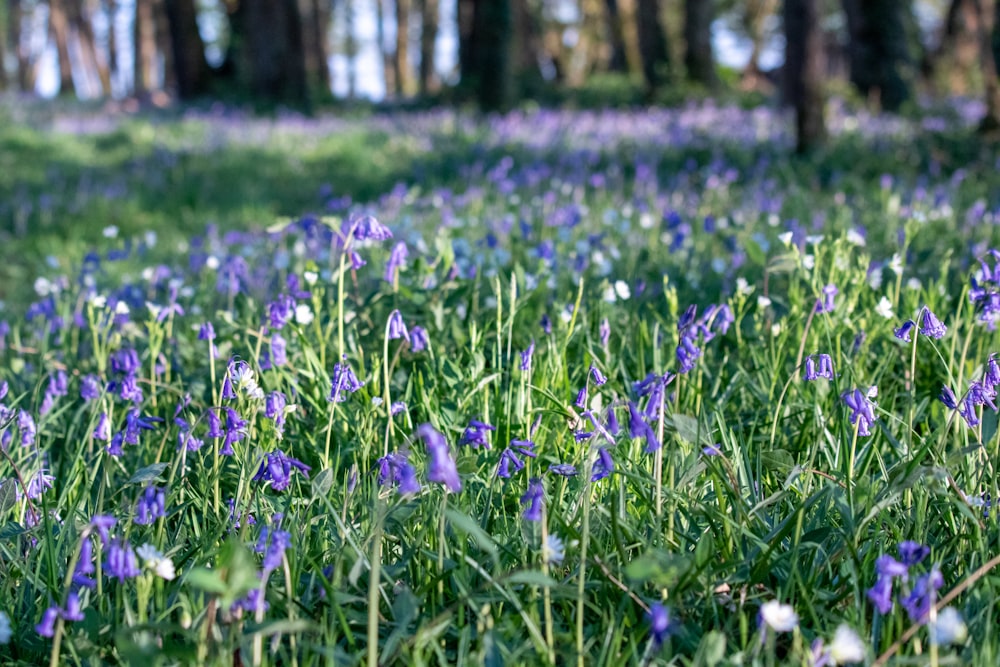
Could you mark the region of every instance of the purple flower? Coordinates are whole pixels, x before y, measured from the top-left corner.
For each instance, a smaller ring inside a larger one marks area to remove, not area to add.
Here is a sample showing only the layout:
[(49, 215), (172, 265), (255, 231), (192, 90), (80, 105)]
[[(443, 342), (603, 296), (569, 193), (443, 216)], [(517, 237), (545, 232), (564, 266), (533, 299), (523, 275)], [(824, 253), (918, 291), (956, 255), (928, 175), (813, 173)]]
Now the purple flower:
[(930, 548), (913, 541), (903, 541), (898, 546), (898, 552), (903, 564), (908, 567), (919, 563), (930, 554)]
[(595, 365), (591, 364), (589, 370), (591, 377), (594, 381), (595, 385), (600, 386), (604, 385), (607, 381), (606, 377)]
[(400, 495), (406, 495), (419, 493), (421, 489), (420, 483), (416, 478), (416, 472), (404, 453), (392, 453), (378, 459), (379, 469), (378, 482), (380, 486), (397, 485)]
[(958, 400), (954, 392), (947, 386), (943, 386), (938, 398), (947, 408), (954, 410), (958, 409)]
[(353, 234), (356, 239), (361, 240), (368, 240), (381, 241), (389, 239), (393, 236), (390, 230), (372, 216), (368, 215), (364, 215), (353, 224)]
[[(695, 363), (701, 354), (701, 349), (697, 347), (695, 335), (687, 334), (683, 334), (680, 339), (676, 351), (676, 357), (679, 364), (679, 372), (685, 374), (694, 369)], [(694, 332), (690, 328), (688, 332)]]
[(866, 595), (881, 615), (887, 614), (891, 611), (893, 606), (892, 595), (892, 578), (887, 576), (879, 576), (874, 586), (866, 591)]
[(599, 337), (601, 345), (603, 348), (607, 349), (609, 341), (611, 330), (609, 322), (607, 318), (603, 318), (599, 327)]
[(533, 339), (528, 348), (520, 352), (520, 357), (519, 370), (524, 371), (529, 371), (531, 366), (532, 358), (536, 346)]
[(610, 453), (606, 448), (602, 447), (598, 449), (598, 459), (594, 462), (592, 471), (591, 482), (596, 482), (609, 476), (614, 470), (614, 463)]
[(150, 417), (142, 418), (138, 408), (132, 408), (126, 414), (126, 424), (124, 432), (124, 440), (126, 444), (135, 445), (139, 445), (139, 435), (141, 430), (154, 430), (154, 422), (162, 422), (163, 418)]
[(138, 500), (136, 506), (134, 522), (140, 525), (150, 525), (158, 518), (165, 516), (165, 489), (149, 485), (144, 489), (143, 493)]
[(35, 421), (31, 414), (23, 410), (19, 410), (17, 422), (20, 430), (20, 442), (22, 446), (28, 446), (33, 444), (37, 430)]
[(876, 571), (880, 577), (897, 577), (906, 578), (908, 574), (908, 565), (900, 562), (890, 555), (884, 554), (877, 558), (876, 563)]
[(40, 622), (35, 627), (36, 632), (41, 636), (49, 638), (53, 637), (55, 632), (55, 625), (60, 615), (60, 609), (56, 606), (51, 606), (46, 609)]
[(574, 465), (565, 463), (559, 463), (557, 464), (552, 464), (548, 467), (548, 471), (559, 476), (566, 477), (572, 477), (577, 475), (578, 471)]
[(865, 392), (860, 389), (854, 389), (843, 394), (842, 399), (847, 406), (851, 410), (849, 417), (850, 423), (857, 426), (858, 436), (871, 436), (870, 427), (875, 420), (874, 405), (870, 400)]
[(542, 507), (544, 492), (544, 488), (540, 478), (534, 477), (529, 481), (527, 490), (520, 498), (521, 504), (526, 505), (523, 516), (526, 520), (538, 522), (542, 520)]
[(97, 531), (103, 546), (107, 547), (109, 540), (109, 531), (116, 525), (117, 521), (116, 517), (105, 515), (94, 515), (89, 524), (89, 528)]
[(91, 576), (95, 571), (95, 567), (93, 561), (93, 547), (90, 538), (85, 536), (80, 545), (79, 555), (72, 579), (72, 583), (79, 587), (96, 588), (96, 582)]
[(827, 354), (821, 354), (817, 355), (811, 355), (806, 359), (804, 380), (809, 381), (824, 378), (832, 381), (834, 376), (831, 357)]
[(282, 294), (274, 301), (268, 304), (268, 323), (271, 329), (280, 330), (284, 328), (288, 322), (292, 320), (295, 314), (296, 303), (294, 299), (290, 296)]
[(206, 437), (211, 438), (219, 438), (224, 436), (221, 419), (218, 414), (218, 410), (214, 408), (210, 408), (206, 411), (205, 415), (208, 426), (208, 432), (206, 433)]
[(587, 389), (586, 385), (578, 391), (574, 404), (577, 408), (583, 408), (586, 406), (587, 398)]
[(634, 403), (629, 402), (628, 406), (629, 410), (629, 434), (631, 438), (645, 438), (647, 444), (645, 450), (649, 454), (659, 449), (661, 445), (653, 429), (645, 420)]
[(936, 339), (942, 338), (947, 333), (947, 327), (933, 314), (929, 308), (925, 306), (922, 311), (921, 316), (921, 321), (920, 334)]
[(100, 416), (93, 435), (93, 438), (107, 442), (111, 439), (111, 428), (109, 419), (107, 413), (102, 412)]
[(331, 381), (331, 392), (327, 400), (331, 402), (343, 402), (347, 400), (347, 395), (356, 392), (362, 387), (364, 383), (360, 382), (351, 368), (347, 365), (345, 356), (344, 361), (335, 365)]
[(308, 477), (308, 473), (312, 468), (298, 460), (288, 456), (279, 449), (266, 455), (252, 481), (265, 483), (270, 482), (273, 489), (279, 492), (284, 491), (291, 483), (293, 469), (300, 471)]
[(285, 339), (277, 333), (272, 333), (270, 344), (271, 354), (271, 361), (274, 366), (284, 366), (287, 362), (287, 346)]
[(397, 279), (400, 268), (404, 265), (408, 255), (406, 243), (400, 242), (393, 247), (386, 265), (384, 276), (385, 282), (394, 283)]
[(419, 325), (414, 327), (410, 330), (409, 337), (410, 347), (412, 352), (423, 352), (429, 345), (429, 337), (425, 329)]
[(123, 545), (120, 540), (115, 539), (107, 546), (107, 555), (104, 568), (109, 577), (116, 578), (122, 583), (127, 579), (139, 576), (141, 572), (135, 552), (131, 545), (127, 542)]
[(838, 289), (834, 284), (829, 284), (823, 287), (823, 294), (821, 298), (817, 300), (815, 307), (815, 312), (819, 314), (826, 313), (832, 313), (835, 309), (835, 297), (838, 293)]
[(664, 605), (659, 602), (654, 602), (650, 607), (648, 615), (650, 626), (651, 636), (654, 646), (659, 647), (666, 641), (672, 629), (669, 615), (669, 611)]
[(60, 612), (64, 620), (74, 622), (84, 621), (84, 616), (81, 609), (79, 597), (76, 592), (70, 592), (67, 597), (66, 605)]
[(905, 342), (911, 342), (910, 333), (916, 325), (913, 320), (906, 320), (901, 327), (894, 329), (894, 336), (898, 339), (902, 340)]
[(472, 419), (464, 431), (462, 437), (459, 442), (459, 445), (470, 445), (474, 448), (478, 448), (481, 446), (487, 449), (491, 448), (488, 438), (488, 431), (496, 431), (496, 427), (485, 423), (478, 420)]
[(425, 423), (418, 427), (416, 434), (424, 443), (427, 448), (430, 459), (428, 466), (427, 479), (431, 482), (443, 483), (449, 491), (456, 493), (461, 491), (462, 485), (457, 470), (455, 462), (450, 453), (450, 449), (444, 436), (429, 424)]
[(497, 475), (502, 478), (510, 478), (511, 475), (510, 466), (513, 466), (515, 472), (522, 470), (525, 466), (522, 456), (533, 458), (537, 456), (533, 450), (535, 445), (533, 441), (513, 439), (507, 448), (502, 452), (497, 471)]
[(291, 536), (288, 532), (276, 529), (270, 532), (266, 526), (261, 529), (259, 538), (255, 546), (255, 552), (265, 554), (262, 565), (265, 578), (272, 571), (280, 567), (287, 547), (291, 545)]
[(390, 315), (387, 328), (388, 332), (388, 339), (393, 340), (403, 338), (408, 338), (408, 331), (404, 321), (399, 311), (400, 310), (394, 310)]
[(124, 437), (124, 431), (117, 431), (111, 439), (106, 450), (110, 456), (121, 457), (124, 453), (123, 447)]
[(211, 341), (215, 339), (216, 335), (213, 326), (211, 322), (206, 321), (199, 327), (198, 340), (206, 340)]
[(82, 399), (86, 402), (96, 399), (100, 396), (101, 389), (100, 380), (96, 375), (88, 374), (81, 381), (81, 385), (80, 394)]
[[(41, 497), (44, 492), (53, 486), (54, 477), (45, 473), (40, 470), (32, 476), (27, 483), (26, 494), (29, 499), (36, 500)], [(18, 489), (16, 496), (18, 500), (22, 499), (24, 494)]]
[(287, 405), (287, 400), (284, 394), (279, 391), (275, 391), (268, 394), (265, 400), (265, 417), (273, 420), (278, 431), (282, 433), (285, 422), (286, 416), (285, 409)]
[(930, 572), (919, 577), (915, 582), (910, 594), (901, 600), (901, 604), (906, 611), (911, 621), (915, 623), (923, 623), (927, 617), (935, 597), (936, 591), (942, 587), (944, 583), (943, 577), (939, 569), (935, 565)]
[(351, 264), (352, 269), (356, 271), (366, 265), (366, 261), (363, 259), (359, 253), (352, 249), (348, 252), (348, 256)]

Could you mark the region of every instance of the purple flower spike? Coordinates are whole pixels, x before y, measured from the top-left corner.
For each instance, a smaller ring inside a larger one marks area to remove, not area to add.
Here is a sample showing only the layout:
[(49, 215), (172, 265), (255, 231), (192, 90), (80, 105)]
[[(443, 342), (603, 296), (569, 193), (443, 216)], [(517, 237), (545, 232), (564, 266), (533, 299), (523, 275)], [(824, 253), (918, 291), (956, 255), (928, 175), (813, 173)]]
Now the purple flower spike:
[(427, 349), (430, 343), (428, 334), (424, 328), (420, 326), (414, 326), (410, 331), (409, 336), (410, 348), (412, 352), (421, 352)]
[(372, 216), (368, 215), (363, 215), (354, 225), (353, 235), (357, 240), (366, 240), (383, 241), (393, 237), (391, 231)]
[(947, 333), (947, 328), (925, 305), (921, 315), (921, 321), (920, 334), (924, 335), (931, 338), (938, 339), (942, 338)]
[(427, 475), (428, 481), (441, 483), (445, 485), (448, 490), (454, 493), (461, 492), (462, 486), (455, 463), (444, 435), (435, 429), (430, 424), (426, 423), (417, 428), (417, 435), (424, 443), (427, 448), (430, 458)]
[(131, 545), (127, 541), (124, 545), (117, 539), (111, 542), (107, 549), (107, 556), (104, 568), (109, 577), (116, 578), (122, 583), (127, 579), (139, 576), (141, 572), (135, 552)]
[(898, 553), (903, 564), (908, 567), (919, 563), (930, 554), (930, 548), (914, 541), (903, 541), (898, 546)]
[(491, 448), (487, 435), (489, 431), (495, 431), (496, 427), (477, 420), (473, 419), (466, 428), (458, 445), (470, 445), (474, 448), (478, 448), (481, 446), (487, 449)]
[(881, 615), (888, 614), (892, 609), (893, 605), (892, 596), (892, 577), (880, 576), (877, 580), (874, 586), (866, 591), (866, 595)]
[(54, 636), (55, 630), (55, 625), (60, 615), (60, 609), (54, 605), (46, 609), (40, 622), (35, 627), (36, 631), (40, 636), (50, 638)]
[(165, 489), (150, 485), (146, 487), (142, 495), (137, 502), (134, 523), (141, 525), (147, 525), (151, 524), (158, 518), (165, 516)]
[(274, 452), (267, 454), (252, 481), (265, 483), (270, 482), (273, 489), (279, 492), (286, 490), (291, 484), (293, 470), (297, 470), (308, 477), (310, 467), (298, 460), (288, 456), (280, 450), (275, 450)]
[(903, 325), (898, 328), (894, 329), (894, 336), (898, 339), (902, 340), (905, 342), (911, 342), (910, 334), (916, 325), (913, 320), (907, 320)]
[(614, 462), (609, 451), (603, 447), (598, 450), (598, 457), (593, 466), (591, 481), (596, 482), (609, 476), (614, 470)]
[(662, 604), (658, 602), (654, 602), (650, 607), (648, 615), (650, 625), (651, 637), (654, 645), (658, 647), (662, 645), (668, 637), (672, 629), (669, 614), (669, 610)]
[(520, 501), (523, 505), (526, 505), (523, 516), (526, 520), (537, 522), (542, 520), (542, 509), (544, 493), (544, 488), (540, 478), (535, 477), (530, 480), (526, 492), (521, 496)]
[(405, 243), (399, 242), (393, 248), (386, 266), (385, 272), (383, 276), (386, 282), (393, 283), (397, 280), (399, 272), (405, 263), (408, 256), (408, 251)]

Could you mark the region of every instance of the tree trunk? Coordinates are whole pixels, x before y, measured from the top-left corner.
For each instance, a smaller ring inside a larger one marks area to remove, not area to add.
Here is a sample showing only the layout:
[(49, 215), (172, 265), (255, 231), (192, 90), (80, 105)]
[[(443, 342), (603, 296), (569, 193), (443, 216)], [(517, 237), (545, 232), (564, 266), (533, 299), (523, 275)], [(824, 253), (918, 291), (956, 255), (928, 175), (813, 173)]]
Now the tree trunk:
[(411, 0), (395, 0), (396, 22), (396, 42), (394, 58), (394, 71), (396, 82), (396, 96), (403, 97), (411, 95), (415, 92), (413, 78), (409, 63), (409, 29)]
[(475, 6), (475, 24), (474, 32), (477, 37), (474, 45), (479, 72), (477, 91), (477, 98), (481, 109), (485, 111), (506, 110), (510, 105), (513, 97), (512, 37), (513, 29), (512, 0), (494, 0), (487, 2), (478, 2)]
[(119, 71), (117, 47), (118, 42), (115, 17), (118, 11), (118, 5), (117, 0), (102, 0), (101, 5), (102, 9), (108, 17), (108, 26), (106, 50), (107, 64), (110, 77), (113, 81)]
[(822, 86), (824, 73), (822, 32), (820, 28), (820, 0), (785, 0), (784, 19), (786, 41), (785, 64), (785, 82), (787, 99), (795, 109), (796, 123), (797, 153), (808, 153), (825, 142), (824, 103)]
[(711, 26), (714, 16), (714, 0), (685, 0), (684, 33), (685, 43), (684, 60), (688, 79), (709, 88), (715, 88), (718, 82), (716, 74), (711, 41)]
[(388, 96), (396, 90), (392, 52), (387, 46), (386, 41), (386, 12), (383, 4), (388, 0), (375, 0), (377, 28), (377, 41), (382, 64), (385, 94)]
[(299, 4), (301, 16), (308, 17), (303, 28), (303, 35), (305, 66), (308, 85), (322, 91), (325, 95), (329, 95), (330, 89), (330, 74), (328, 64), (328, 55), (329, 51), (328, 36), (331, 17), (329, 3), (318, 0), (300, 0)]
[(182, 99), (189, 100), (205, 94), (209, 88), (211, 80), (211, 72), (206, 58), (204, 44), (198, 29), (197, 18), (197, 10), (194, 0), (165, 0), (165, 11), (169, 27), (170, 45), (173, 56), (174, 79), (178, 96)]
[(133, 61), (134, 77), (133, 91), (136, 95), (140, 95), (151, 92), (156, 82), (156, 45), (153, 0), (136, 0), (133, 28), (133, 41), (134, 57)]
[(610, 51), (607, 66), (608, 71), (618, 73), (628, 73), (628, 64), (622, 18), (620, 13), (618, 0), (605, 0), (605, 11), (608, 30), (608, 46)]
[(747, 0), (742, 19), (743, 27), (751, 41), (751, 52), (746, 65), (741, 75), (741, 87), (745, 90), (754, 90), (770, 87), (761, 69), (759, 59), (763, 48), (767, 18), (775, 12), (777, 0)]
[(477, 10), (475, 0), (456, 0), (457, 22), (459, 45), (458, 52), (460, 83), (461, 90), (470, 95), (478, 88), (478, 80), (480, 72), (479, 64), (476, 60), (478, 54), (475, 45), (477, 40), (475, 15)]
[(0, 15), (3, 19), (3, 23), (0, 26), (0, 90), (6, 90), (9, 84), (5, 63), (8, 49), (7, 43), (10, 30), (9, 29), (10, 13), (0, 6)]
[(912, 25), (912, 10), (908, 0), (843, 0), (843, 6), (848, 25), (850, 39), (849, 54), (851, 81), (863, 95), (878, 98), (883, 108), (889, 111), (897, 111), (912, 95), (912, 88), (916, 74), (915, 57), (910, 46), (908, 34)]
[(60, 82), (59, 95), (67, 95), (74, 91), (74, 86), (72, 72), (72, 63), (69, 48), (69, 27), (64, 5), (61, 0), (49, 0), (49, 20), (50, 30), (57, 49), (59, 77)]
[(157, 69), (161, 74), (160, 89), (166, 91), (176, 91), (178, 86), (176, 75), (175, 56), (173, 51), (171, 33), (165, 6), (166, 0), (153, 0), (154, 26), (154, 33), (156, 45), (156, 50), (162, 60), (157, 65)]
[(242, 0), (230, 16), (231, 33), (234, 44), (234, 64), (239, 85), (245, 87), (248, 93), (258, 100), (270, 103), (304, 104), (308, 101), (305, 71), (302, 26), (296, 0)]
[(21, 0), (9, 0), (9, 19), (10, 41), (16, 55), (18, 88), (23, 93), (29, 93), (34, 90), (35, 82), (35, 64), (31, 58), (30, 43), (22, 34), (22, 27), (23, 17)]
[(998, 80), (998, 69), (993, 50), (993, 43), (1000, 26), (997, 13), (1000, 8), (995, 0), (973, 0), (978, 12), (979, 24), (980, 65), (982, 73), (986, 106), (986, 111), (979, 128), (982, 133), (995, 134), (1000, 132), (1000, 80)]
[(666, 39), (666, 35), (661, 18), (661, 7), (660, 0), (638, 0), (636, 17), (639, 47), (641, 56), (643, 74), (648, 93), (652, 95), (661, 86), (665, 79), (666, 69), (669, 65), (669, 53)]
[(418, 0), (421, 14), (420, 63), (419, 67), (420, 93), (425, 96), (434, 92), (438, 89), (438, 81), (435, 68), (435, 50), (439, 24), (439, 0)]
[(90, 16), (84, 6), (83, 0), (66, 0), (65, 8), (68, 16), (69, 24), (79, 38), (81, 55), (84, 61), (84, 65), (88, 67), (96, 74), (100, 84), (102, 95), (111, 96), (111, 84), (110, 71), (106, 62), (98, 52)]

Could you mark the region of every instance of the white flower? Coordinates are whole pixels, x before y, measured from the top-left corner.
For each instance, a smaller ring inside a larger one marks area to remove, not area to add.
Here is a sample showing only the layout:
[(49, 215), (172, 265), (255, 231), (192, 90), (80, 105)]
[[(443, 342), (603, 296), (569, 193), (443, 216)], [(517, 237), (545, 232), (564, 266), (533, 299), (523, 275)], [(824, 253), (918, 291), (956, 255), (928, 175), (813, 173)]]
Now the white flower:
[(867, 397), (872, 400), (878, 396), (878, 390), (877, 386), (873, 385), (867, 390)]
[(876, 313), (886, 319), (892, 319), (894, 315), (891, 303), (886, 296), (882, 296), (875, 309)]
[(159, 315), (162, 310), (162, 306), (160, 306), (151, 302), (147, 301), (146, 306), (149, 312), (151, 317), (154, 319), (158, 318)]
[(906, 282), (906, 287), (911, 290), (920, 290), (922, 286), (920, 280), (916, 278), (911, 278)]
[(772, 302), (770, 298), (766, 296), (760, 295), (757, 299), (757, 304), (759, 308), (766, 308), (770, 306)]
[(12, 636), (12, 629), (9, 616), (4, 612), (0, 611), (0, 644), (8, 644)]
[(218, 258), (213, 255), (208, 257), (206, 261), (206, 267), (211, 270), (216, 270), (220, 267), (220, 262)]
[(819, 245), (824, 239), (824, 235), (807, 235), (806, 238), (806, 243), (809, 245)]
[(558, 565), (564, 560), (565, 554), (565, 548), (562, 539), (558, 536), (553, 534), (549, 534), (543, 543), (542, 548), (542, 559), (550, 565)]
[(811, 254), (805, 254), (802, 258), (803, 267), (807, 270), (812, 270), (815, 266), (815, 255)]
[(631, 295), (630, 290), (628, 284), (621, 280), (617, 280), (614, 285), (614, 289), (619, 299), (624, 300), (629, 299)]
[(115, 313), (119, 315), (124, 315), (129, 313), (130, 311), (128, 304), (123, 301), (117, 301), (115, 305)]
[(883, 269), (880, 267), (876, 267), (869, 272), (868, 279), (868, 284), (873, 290), (877, 290), (881, 288), (883, 281)]
[(297, 304), (295, 311), (295, 319), (296, 323), (305, 326), (311, 323), (314, 319), (314, 315), (310, 308), (307, 304)]
[(96, 309), (102, 309), (106, 306), (107, 300), (104, 295), (95, 295), (90, 298), (89, 302), (92, 307)]
[(931, 637), (934, 642), (940, 645), (947, 644), (960, 644), (964, 643), (968, 635), (968, 629), (966, 625), (958, 611), (952, 607), (946, 607), (938, 613), (936, 622), (931, 627)]
[(790, 247), (792, 243), (793, 233), (790, 231), (784, 232), (778, 235), (778, 240), (786, 246)]
[(865, 645), (855, 631), (845, 624), (841, 624), (837, 629), (827, 651), (831, 665), (841, 665), (864, 662), (865, 657)]
[(43, 297), (47, 296), (54, 291), (56, 291), (54, 286), (51, 281), (44, 277), (38, 277), (34, 283), (34, 290), (39, 297)]
[(866, 240), (856, 229), (852, 228), (847, 233), (846, 238), (848, 242), (856, 246), (864, 247), (866, 244)]
[(798, 617), (792, 606), (781, 603), (776, 600), (770, 600), (762, 605), (760, 609), (760, 618), (762, 622), (777, 632), (789, 632), (795, 629), (798, 624)]
[(888, 267), (897, 275), (901, 275), (903, 270), (903, 266), (902, 257), (900, 253), (895, 253), (889, 262)]
[(175, 578), (176, 574), (174, 565), (171, 559), (167, 558), (152, 545), (147, 543), (143, 545), (136, 550), (137, 555), (142, 561), (144, 567), (150, 570), (156, 575), (166, 580), (171, 580)]
[(317, 272), (310, 271), (306, 271), (303, 273), (303, 277), (306, 284), (312, 286), (317, 282), (318, 276)]
[(752, 285), (750, 285), (746, 279), (742, 277), (738, 277), (736, 280), (736, 290), (738, 295), (743, 296), (748, 296), (754, 291), (755, 287)]
[(117, 226), (113, 225), (109, 225), (103, 229), (102, 233), (105, 238), (114, 238), (118, 236), (119, 230)]

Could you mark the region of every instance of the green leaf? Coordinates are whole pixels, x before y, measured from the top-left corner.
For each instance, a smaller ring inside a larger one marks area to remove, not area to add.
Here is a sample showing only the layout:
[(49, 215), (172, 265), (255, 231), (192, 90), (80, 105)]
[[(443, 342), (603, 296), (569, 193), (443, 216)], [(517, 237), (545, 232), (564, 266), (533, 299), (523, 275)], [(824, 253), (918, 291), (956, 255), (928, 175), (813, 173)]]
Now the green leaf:
[(678, 435), (686, 444), (693, 445), (698, 444), (699, 437), (705, 435), (704, 430), (699, 431), (699, 424), (697, 419), (687, 415), (679, 414), (675, 414), (670, 418)]
[(981, 421), (982, 423), (982, 434), (981, 443), (987, 443), (991, 442), (997, 432), (998, 426), (1000, 422), (1000, 414), (991, 410), (983, 410)]
[(248, 624), (246, 633), (250, 635), (259, 634), (265, 636), (271, 636), (279, 634), (298, 634), (315, 631), (318, 626), (306, 619), (281, 619), (263, 623), (260, 625)]
[(700, 643), (694, 664), (703, 665), (706, 667), (714, 667), (719, 664), (725, 659), (726, 645), (726, 636), (721, 632), (714, 630), (704, 635)]
[(551, 577), (539, 571), (529, 570), (525, 570), (513, 574), (505, 579), (506, 583), (511, 584), (521, 584), (541, 587), (542, 588), (551, 588), (557, 586), (558, 582)]
[(217, 595), (221, 595), (227, 591), (227, 584), (223, 579), (219, 571), (203, 567), (198, 567), (189, 571), (185, 578), (186, 583), (200, 590)]
[(690, 567), (690, 557), (686, 555), (668, 553), (660, 550), (654, 550), (641, 555), (626, 566), (625, 571), (627, 577), (641, 583), (650, 582), (660, 587), (672, 588), (680, 578)]
[(314, 500), (323, 498), (327, 496), (333, 484), (333, 469), (327, 468), (319, 472), (312, 480), (312, 496)]
[(16, 502), (16, 490), (17, 480), (10, 478), (0, 483), (0, 513), (3, 513), (12, 508)]
[(497, 545), (489, 534), (475, 521), (465, 514), (453, 508), (446, 508), (446, 515), (448, 522), (454, 527), (470, 536), (475, 542), (480, 549), (488, 553), (494, 562), (494, 566), (498, 566), (499, 562)]
[(26, 532), (26, 529), (17, 522), (9, 522), (0, 527), (0, 540), (10, 540), (17, 537)]
[(169, 467), (169, 463), (156, 463), (140, 469), (134, 473), (127, 483), (130, 484), (147, 484), (159, 479), (162, 474)]

